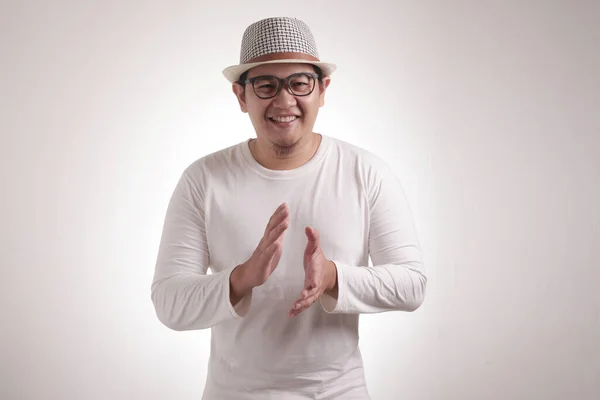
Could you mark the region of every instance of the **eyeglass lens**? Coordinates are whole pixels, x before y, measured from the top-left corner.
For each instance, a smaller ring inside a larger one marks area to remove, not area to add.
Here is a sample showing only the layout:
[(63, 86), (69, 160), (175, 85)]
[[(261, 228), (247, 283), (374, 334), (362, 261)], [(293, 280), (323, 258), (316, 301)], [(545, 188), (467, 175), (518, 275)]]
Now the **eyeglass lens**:
[[(313, 89), (315, 81), (313, 77), (307, 74), (298, 74), (289, 77), (289, 87), (292, 93), (299, 96), (308, 95)], [(276, 77), (260, 77), (254, 81), (253, 86), (255, 92), (259, 97), (264, 98), (273, 97), (277, 93), (280, 82)]]

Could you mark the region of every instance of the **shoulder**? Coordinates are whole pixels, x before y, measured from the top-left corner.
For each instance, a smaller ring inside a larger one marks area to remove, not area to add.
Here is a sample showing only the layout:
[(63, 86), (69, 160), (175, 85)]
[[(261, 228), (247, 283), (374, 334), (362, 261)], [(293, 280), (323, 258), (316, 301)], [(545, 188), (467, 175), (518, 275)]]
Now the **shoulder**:
[(204, 179), (208, 176), (216, 176), (232, 169), (240, 165), (242, 156), (240, 147), (247, 142), (241, 142), (211, 153), (194, 160), (184, 170), (183, 174), (194, 181)]
[(330, 137), (332, 152), (337, 157), (347, 166), (354, 166), (364, 177), (389, 170), (389, 166), (387, 162), (383, 160), (380, 156), (365, 148), (341, 139)]
[(211, 188), (218, 187), (229, 184), (234, 180), (239, 179), (243, 170), (241, 167), (242, 160), (241, 147), (245, 142), (241, 142), (236, 144), (208, 154), (197, 159), (188, 164), (183, 170), (180, 176), (178, 185), (191, 196), (195, 198), (204, 199), (206, 194), (210, 192)]
[(351, 143), (338, 139), (331, 138), (332, 152), (339, 158), (334, 161), (345, 171), (352, 171), (357, 183), (362, 187), (371, 206), (375, 203), (376, 199), (384, 192), (391, 190), (402, 190), (400, 182), (390, 165), (380, 156), (369, 150)]

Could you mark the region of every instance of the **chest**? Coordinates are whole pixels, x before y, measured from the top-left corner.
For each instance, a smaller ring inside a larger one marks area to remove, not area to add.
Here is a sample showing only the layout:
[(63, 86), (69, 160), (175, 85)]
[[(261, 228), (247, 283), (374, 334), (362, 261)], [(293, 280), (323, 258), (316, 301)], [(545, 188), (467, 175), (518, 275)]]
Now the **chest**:
[(263, 236), (270, 217), (281, 203), (287, 202), (290, 212), (290, 224), (284, 235), (282, 256), (279, 268), (283, 274), (288, 268), (296, 271), (301, 264), (307, 240), (304, 230), (306, 226), (311, 226), (320, 232), (321, 246), (327, 258), (340, 260), (355, 265), (363, 263), (368, 257), (368, 231), (369, 221), (368, 208), (364, 194), (358, 185), (348, 182), (341, 182), (331, 179), (315, 177), (315, 179), (300, 182), (294, 181), (279, 181), (241, 182), (234, 187), (210, 192), (206, 199), (206, 232), (211, 264), (211, 268), (217, 271), (230, 268), (247, 260), (252, 254)]

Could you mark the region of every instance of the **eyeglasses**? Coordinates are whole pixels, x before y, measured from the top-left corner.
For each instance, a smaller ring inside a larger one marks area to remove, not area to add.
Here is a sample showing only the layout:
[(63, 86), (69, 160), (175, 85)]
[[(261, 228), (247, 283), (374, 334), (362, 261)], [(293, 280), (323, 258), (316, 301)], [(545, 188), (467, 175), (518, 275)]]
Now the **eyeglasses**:
[(314, 73), (301, 72), (293, 74), (285, 78), (280, 78), (273, 76), (259, 76), (248, 79), (239, 83), (248, 84), (252, 84), (254, 92), (260, 99), (268, 99), (277, 96), (284, 83), (289, 93), (295, 96), (306, 96), (311, 94), (315, 87), (315, 83), (318, 78), (318, 74)]

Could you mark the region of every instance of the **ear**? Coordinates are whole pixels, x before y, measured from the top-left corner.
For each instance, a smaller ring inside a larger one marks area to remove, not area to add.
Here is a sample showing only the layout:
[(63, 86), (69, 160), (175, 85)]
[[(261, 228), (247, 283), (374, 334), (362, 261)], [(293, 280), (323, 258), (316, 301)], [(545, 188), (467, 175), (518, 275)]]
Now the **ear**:
[(236, 96), (242, 112), (247, 113), (247, 109), (245, 95), (245, 91), (241, 84), (240, 84), (236, 82), (232, 84), (232, 90)]
[(331, 82), (331, 78), (329, 77), (323, 77), (322, 81), (323, 82), (319, 84), (319, 88), (320, 94), (319, 92), (320, 106), (321, 108), (324, 104), (325, 94), (326, 90)]

